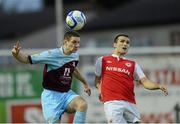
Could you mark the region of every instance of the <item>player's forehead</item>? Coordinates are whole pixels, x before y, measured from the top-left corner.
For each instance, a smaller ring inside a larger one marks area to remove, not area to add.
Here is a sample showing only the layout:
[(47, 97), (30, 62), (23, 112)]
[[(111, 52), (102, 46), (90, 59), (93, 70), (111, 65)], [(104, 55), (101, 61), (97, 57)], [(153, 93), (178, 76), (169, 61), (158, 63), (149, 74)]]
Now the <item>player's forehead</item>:
[(80, 42), (80, 37), (73, 36), (69, 38), (69, 41), (72, 42)]
[(129, 37), (123, 36), (118, 36), (117, 40), (119, 40), (124, 39), (129, 40)]
[(117, 41), (126, 40), (126, 41), (130, 41), (129, 37), (123, 36), (118, 36)]

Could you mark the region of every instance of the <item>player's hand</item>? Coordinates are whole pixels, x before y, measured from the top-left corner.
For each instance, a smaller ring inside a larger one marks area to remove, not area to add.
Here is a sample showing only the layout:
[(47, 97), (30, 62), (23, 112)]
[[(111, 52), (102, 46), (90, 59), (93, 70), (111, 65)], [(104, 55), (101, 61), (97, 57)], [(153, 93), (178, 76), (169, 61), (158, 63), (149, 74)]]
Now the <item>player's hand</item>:
[(168, 94), (167, 86), (161, 85), (159, 87), (161, 91), (162, 89), (162, 91), (166, 97)]
[(15, 57), (17, 57), (19, 53), (21, 48), (20, 45), (19, 40), (14, 46), (12, 50), (12, 55)]
[(84, 85), (84, 92), (86, 92), (90, 97), (91, 93), (91, 90), (89, 86), (90, 85)]

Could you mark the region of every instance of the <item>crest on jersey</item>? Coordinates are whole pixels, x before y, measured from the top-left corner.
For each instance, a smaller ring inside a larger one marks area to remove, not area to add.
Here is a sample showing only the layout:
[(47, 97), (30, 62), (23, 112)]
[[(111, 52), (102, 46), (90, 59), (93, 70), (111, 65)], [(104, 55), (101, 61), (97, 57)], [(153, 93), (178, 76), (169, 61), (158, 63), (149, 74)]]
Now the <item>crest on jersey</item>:
[(107, 63), (113, 63), (111, 61), (107, 61)]
[(127, 67), (131, 67), (131, 63), (125, 63), (125, 64)]

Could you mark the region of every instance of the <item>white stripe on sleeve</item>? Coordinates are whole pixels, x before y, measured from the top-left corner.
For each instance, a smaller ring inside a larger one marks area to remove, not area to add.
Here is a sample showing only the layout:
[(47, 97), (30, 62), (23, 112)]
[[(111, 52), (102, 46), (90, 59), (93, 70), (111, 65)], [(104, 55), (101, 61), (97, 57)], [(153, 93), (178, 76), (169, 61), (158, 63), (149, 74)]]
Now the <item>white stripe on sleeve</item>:
[(135, 80), (139, 80), (145, 77), (146, 77), (143, 71), (137, 62), (135, 64), (135, 78), (134, 76)]
[(99, 57), (96, 62), (95, 67), (95, 75), (97, 76), (101, 76), (102, 66), (102, 57)]

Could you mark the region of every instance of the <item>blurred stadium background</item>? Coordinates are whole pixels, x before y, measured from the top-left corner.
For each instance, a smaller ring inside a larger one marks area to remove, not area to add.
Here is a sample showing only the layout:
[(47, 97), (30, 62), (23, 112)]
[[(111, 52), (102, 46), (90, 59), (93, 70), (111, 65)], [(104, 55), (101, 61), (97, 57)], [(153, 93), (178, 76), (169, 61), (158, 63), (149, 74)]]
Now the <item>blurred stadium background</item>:
[[(63, 33), (67, 30), (65, 24), (65, 17), (68, 12), (75, 9), (83, 11), (86, 15), (87, 19), (87, 23), (84, 28), (80, 31), (81, 37), (80, 62), (79, 67), (88, 80), (92, 88), (92, 96), (89, 97), (83, 93), (82, 87), (75, 79), (73, 82), (73, 89), (87, 99), (89, 106), (87, 118), (87, 122), (101, 123), (106, 122), (103, 109), (103, 104), (98, 101), (98, 96), (93, 84), (94, 74), (94, 65), (96, 58), (102, 55), (112, 53), (112, 42), (113, 38), (117, 33), (121, 32), (129, 34), (132, 40), (128, 57), (135, 59), (142, 67), (149, 78), (167, 85), (169, 89), (169, 95), (165, 98), (160, 91), (150, 91), (146, 90), (141, 86), (137, 84), (135, 90), (137, 100), (137, 104), (141, 114), (142, 122), (147, 123), (180, 123), (180, 37), (180, 0), (115, 0), (0, 0), (0, 123), (35, 123), (44, 122), (42, 115), (40, 101), (40, 97), (42, 90), (41, 84), (42, 78), (42, 66), (28, 65), (21, 64), (14, 59), (11, 55), (11, 50), (16, 41), (20, 41), (23, 51), (27, 53), (35, 53), (46, 49), (50, 49), (61, 45)], [(71, 122), (73, 115), (64, 114), (62, 122)]]

